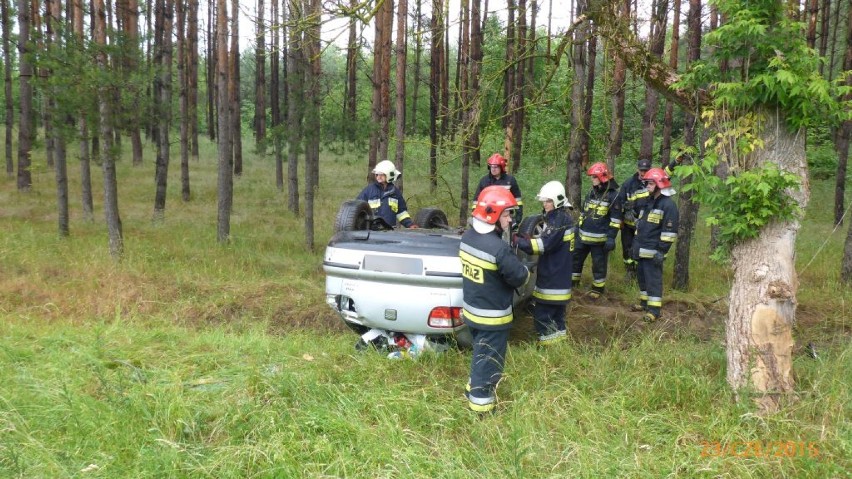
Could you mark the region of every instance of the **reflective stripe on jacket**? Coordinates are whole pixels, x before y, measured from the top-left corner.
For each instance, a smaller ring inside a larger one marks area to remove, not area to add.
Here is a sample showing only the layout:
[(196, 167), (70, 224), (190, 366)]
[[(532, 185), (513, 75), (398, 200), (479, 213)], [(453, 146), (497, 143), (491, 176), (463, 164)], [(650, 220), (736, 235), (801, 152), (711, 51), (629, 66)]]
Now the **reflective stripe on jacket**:
[(636, 223), (636, 235), (633, 242), (634, 258), (653, 258), (658, 251), (665, 255), (677, 238), (679, 215), (676, 204), (672, 198), (661, 194), (655, 199), (645, 205)]
[(596, 187), (592, 187), (584, 201), (579, 226), (579, 240), (587, 244), (602, 244), (609, 238), (615, 239), (622, 224), (622, 208), (619, 202), (618, 184), (612, 179)]
[(508, 329), (513, 319), (513, 298), (515, 289), (525, 284), (529, 277), (529, 271), (512, 251), (509, 245), (495, 232), (481, 234), (469, 228), (462, 236), (459, 251), (462, 266), (463, 284), (463, 317), (466, 324), (482, 329)]
[(406, 227), (410, 227), (413, 223), (408, 211), (406, 203), (399, 190), (393, 184), (389, 184), (383, 189), (379, 183), (374, 182), (364, 188), (356, 199), (360, 200), (367, 201), (375, 216), (380, 217), (391, 226), (395, 226), (398, 223)]
[(540, 255), (538, 262), (536, 284), (533, 294), (537, 301), (549, 304), (566, 304), (571, 298), (571, 276), (575, 234), (573, 220), (563, 207), (545, 214), (541, 237), (531, 238), (518, 237), (518, 249), (529, 254)]

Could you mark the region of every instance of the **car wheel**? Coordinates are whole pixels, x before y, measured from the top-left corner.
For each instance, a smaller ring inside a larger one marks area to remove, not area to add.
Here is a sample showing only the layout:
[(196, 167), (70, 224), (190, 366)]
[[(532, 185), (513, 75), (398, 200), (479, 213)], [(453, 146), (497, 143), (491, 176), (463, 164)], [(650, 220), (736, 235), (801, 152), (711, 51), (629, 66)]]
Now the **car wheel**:
[(449, 229), (447, 215), (441, 210), (437, 208), (423, 208), (418, 211), (413, 221), (418, 227), (428, 229)]
[(524, 217), (518, 229), (518, 234), (522, 235), (526, 235), (530, 237), (538, 237), (541, 235), (544, 225), (543, 216), (539, 214)]
[(349, 200), (342, 204), (336, 216), (334, 227), (334, 232), (357, 230), (365, 230), (369, 229), (372, 218), (372, 211), (367, 202), (359, 200)]

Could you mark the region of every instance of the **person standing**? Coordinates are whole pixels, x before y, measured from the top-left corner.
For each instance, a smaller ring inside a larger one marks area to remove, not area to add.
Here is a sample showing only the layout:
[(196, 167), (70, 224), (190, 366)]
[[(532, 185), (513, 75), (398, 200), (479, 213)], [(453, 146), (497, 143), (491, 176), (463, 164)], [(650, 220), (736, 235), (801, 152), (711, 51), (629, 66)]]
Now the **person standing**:
[(462, 235), (459, 250), (463, 280), (463, 320), (470, 330), (473, 338), (472, 360), (466, 394), (469, 409), (481, 413), (492, 411), (496, 404), (496, 389), (503, 372), (509, 334), (513, 319), (513, 300), (514, 290), (524, 285), (530, 276), (529, 271), (513, 252), (510, 245), (500, 237), (504, 231), (510, 231), (513, 209), (517, 207), (517, 202), (509, 190), (499, 186), (491, 186), (483, 189), (473, 210), (471, 222), (473, 227)]
[(499, 185), (509, 190), (514, 197), (518, 206), (515, 212), (515, 216), (514, 220), (515, 224), (519, 224), (523, 216), (523, 202), (520, 189), (516, 180), (512, 175), (508, 174), (506, 158), (498, 153), (494, 153), (487, 161), (488, 173), (480, 181), (476, 191), (473, 197), (475, 206), (477, 199), (482, 191), (489, 186)]
[(628, 279), (635, 279), (637, 266), (631, 254), (636, 228), (636, 218), (649, 197), (649, 193), (645, 188), (642, 178), (652, 166), (651, 158), (640, 158), (637, 162), (637, 169), (635, 173), (622, 183), (618, 194), (622, 212), (621, 242), (623, 262)]
[(591, 178), (592, 186), (584, 202), (579, 222), (579, 238), (574, 251), (573, 269), (572, 276), (574, 284), (579, 284), (585, 260), (590, 254), (592, 259), (592, 288), (589, 292), (590, 299), (598, 299), (604, 293), (606, 284), (609, 252), (615, 249), (615, 241), (622, 224), (622, 211), (620, 206), (618, 185), (605, 163), (599, 162), (588, 168), (587, 175)]
[(565, 309), (571, 298), (572, 279), (566, 272), (572, 270), (572, 255), (575, 234), (573, 220), (566, 210), (569, 205), (562, 182), (550, 181), (541, 188), (536, 199), (542, 202), (544, 214), (544, 222), (541, 234), (536, 239), (513, 234), (513, 242), (518, 249), (529, 254), (540, 255), (538, 262), (536, 284), (532, 295), (534, 299), (534, 322), (540, 345), (549, 345), (566, 340)]
[(394, 164), (387, 159), (378, 163), (374, 168), (375, 182), (367, 185), (356, 198), (367, 202), (372, 210), (375, 217), (382, 218), (391, 228), (399, 222), (403, 227), (410, 228), (415, 226), (408, 211), (406, 203), (400, 191), (393, 183), (402, 173), (396, 169)]
[(630, 308), (635, 311), (644, 311), (643, 319), (647, 322), (653, 322), (660, 318), (663, 287), (663, 264), (667, 253), (677, 238), (679, 215), (677, 206), (671, 196), (676, 192), (671, 186), (671, 180), (662, 168), (651, 168), (642, 178), (649, 194), (649, 198), (636, 220), (636, 234), (633, 244), (632, 254), (637, 263), (637, 275), (639, 290), (640, 303)]

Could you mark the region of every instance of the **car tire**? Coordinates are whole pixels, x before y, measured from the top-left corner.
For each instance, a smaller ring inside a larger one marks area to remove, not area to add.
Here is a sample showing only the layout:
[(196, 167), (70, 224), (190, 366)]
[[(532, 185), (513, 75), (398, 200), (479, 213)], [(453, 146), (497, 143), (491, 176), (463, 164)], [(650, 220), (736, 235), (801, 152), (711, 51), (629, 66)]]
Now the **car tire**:
[(533, 237), (540, 237), (544, 223), (543, 216), (539, 214), (529, 216), (524, 217), (521, 222), (518, 229), (518, 234)]
[(349, 200), (342, 204), (337, 214), (334, 225), (334, 232), (360, 230), (369, 230), (372, 219), (372, 210), (367, 202), (360, 200)]
[(418, 211), (413, 221), (418, 227), (428, 229), (449, 229), (447, 215), (441, 210), (437, 208), (423, 208)]

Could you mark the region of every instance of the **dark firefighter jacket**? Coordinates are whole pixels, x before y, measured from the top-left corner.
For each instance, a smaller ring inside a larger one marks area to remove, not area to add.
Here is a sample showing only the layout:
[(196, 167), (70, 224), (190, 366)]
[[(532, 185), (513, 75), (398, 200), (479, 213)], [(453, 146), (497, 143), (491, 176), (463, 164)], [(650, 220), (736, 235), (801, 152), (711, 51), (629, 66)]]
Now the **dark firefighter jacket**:
[(661, 194), (655, 199), (651, 198), (640, 213), (636, 223), (636, 233), (633, 243), (633, 257), (646, 259), (653, 258), (658, 251), (664, 255), (668, 252), (677, 237), (679, 214), (674, 200), (670, 197)]
[(505, 187), (510, 191), (515, 198), (518, 206), (514, 216), (514, 222), (519, 224), (523, 215), (523, 202), (520, 189), (516, 180), (513, 176), (503, 172), (499, 178), (495, 178), (489, 174), (486, 175), (481, 179), (473, 197), (473, 208), (479, 195), (483, 189), (489, 186), (497, 185)]
[(395, 226), (398, 222), (406, 227), (410, 227), (413, 223), (408, 212), (406, 203), (399, 190), (393, 184), (387, 183), (384, 190), (378, 182), (373, 182), (362, 190), (356, 199), (367, 201), (375, 216), (380, 217), (390, 225)]
[(486, 330), (500, 330), (509, 328), (513, 319), (513, 298), (515, 289), (525, 284), (529, 277), (529, 271), (513, 252), (509, 245), (495, 232), (480, 234), (471, 228), (464, 233), (461, 239), (459, 254), (461, 260), (463, 279), (463, 317), (467, 325)]
[(562, 207), (545, 214), (543, 232), (538, 238), (531, 238), (519, 237), (517, 245), (520, 250), (530, 254), (540, 255), (538, 263), (536, 284), (533, 294), (537, 302), (549, 304), (566, 304), (571, 298), (571, 290), (572, 252), (574, 248), (574, 226), (572, 218)]
[(585, 198), (579, 223), (579, 240), (587, 244), (604, 244), (608, 238), (615, 239), (621, 226), (623, 213), (620, 203), (618, 184), (613, 178), (607, 182), (601, 184), (597, 187), (592, 187)]
[[(621, 205), (623, 213), (622, 218), (624, 224), (633, 227), (638, 216), (644, 205), (649, 199), (649, 194), (642, 181), (639, 177), (639, 173), (637, 171), (623, 183), (619, 191), (619, 202)], [(665, 173), (671, 178), (674, 170), (680, 163), (674, 158), (664, 169)]]

